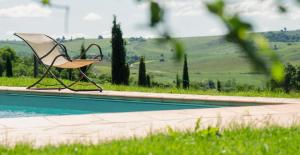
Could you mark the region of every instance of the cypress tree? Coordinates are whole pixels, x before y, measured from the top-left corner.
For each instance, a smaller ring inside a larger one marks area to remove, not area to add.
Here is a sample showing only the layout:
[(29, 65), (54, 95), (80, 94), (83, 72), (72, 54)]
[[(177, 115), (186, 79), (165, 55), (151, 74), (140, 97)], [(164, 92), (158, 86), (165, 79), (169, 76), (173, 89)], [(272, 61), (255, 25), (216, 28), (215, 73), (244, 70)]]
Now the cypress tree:
[(2, 77), (3, 76), (4, 68), (0, 60), (0, 77)]
[(220, 93), (221, 91), (222, 87), (221, 89), (222, 85), (221, 87), (221, 82), (219, 81), (217, 81), (217, 89)]
[(5, 64), (6, 68), (6, 76), (9, 77), (13, 77), (12, 64), (10, 56), (7, 56), (6, 59), (6, 66)]
[[(86, 56), (85, 49), (86, 51), (84, 44), (83, 42), (80, 49), (80, 56), (81, 54), (80, 59), (86, 59), (87, 57)], [(80, 69), (83, 73), (87, 75), (87, 66), (83, 66), (85, 67), (81, 67)], [(83, 78), (82, 81), (86, 81), (88, 80), (84, 77), (83, 76), (80, 72), (79, 74), (79, 78)]]
[(147, 86), (150, 87), (151, 87), (151, 80), (149, 75), (146, 76)]
[(35, 55), (33, 55), (33, 60), (34, 64), (33, 75), (35, 78), (38, 76), (38, 61)]
[(124, 83), (125, 85), (129, 85), (129, 82), (130, 70), (128, 62), (125, 66), (125, 79)]
[(187, 60), (187, 56), (185, 53), (184, 60), (183, 75), (182, 81), (183, 79), (182, 83), (183, 81), (183, 87), (184, 89), (188, 89), (189, 87), (189, 78), (188, 67)]
[(140, 86), (146, 86), (147, 84), (146, 69), (145, 63), (144, 61), (144, 57), (141, 57), (140, 60), (139, 69), (138, 84)]
[(181, 84), (180, 83), (179, 75), (177, 73), (176, 78), (176, 88), (179, 89)]
[(112, 76), (112, 83), (115, 84), (128, 84), (129, 78), (129, 67), (126, 67), (126, 55), (125, 42), (123, 38), (120, 24), (117, 24), (116, 16), (114, 16), (112, 31), (112, 41), (111, 39), (112, 47), (112, 54), (111, 58), (112, 62), (112, 72), (111, 70)]

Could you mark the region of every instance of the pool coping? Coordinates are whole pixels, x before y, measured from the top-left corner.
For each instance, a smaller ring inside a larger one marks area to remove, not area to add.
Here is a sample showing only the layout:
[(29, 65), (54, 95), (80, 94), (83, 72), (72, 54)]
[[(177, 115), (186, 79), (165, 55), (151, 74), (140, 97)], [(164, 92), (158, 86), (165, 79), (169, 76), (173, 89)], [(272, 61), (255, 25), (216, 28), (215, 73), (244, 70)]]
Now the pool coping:
[(144, 137), (151, 133), (162, 132), (166, 132), (169, 127), (178, 130), (191, 130), (195, 127), (195, 123), (201, 117), (201, 128), (205, 128), (209, 126), (217, 126), (221, 128), (230, 127), (232, 122), (241, 124), (250, 123), (256, 126), (261, 126), (272, 123), (279, 125), (286, 126), (296, 124), (300, 124), (300, 99), (253, 97), (223, 96), (195, 95), (169, 94), (113, 91), (104, 91), (103, 93), (95, 92), (74, 92), (66, 90), (60, 91), (50, 90), (28, 90), (23, 87), (0, 87), (0, 91), (29, 92), (39, 93), (62, 94), (104, 96), (111, 96), (137, 98), (142, 97), (146, 98), (191, 100), (233, 102), (248, 102), (262, 103), (258, 106), (229, 107), (219, 108), (197, 109), (171, 110), (161, 111), (133, 112), (111, 113), (94, 114), (74, 115), (34, 117), (6, 118), (0, 118), (0, 145), (13, 145), (19, 143), (30, 143), (35, 146), (42, 146), (50, 144), (89, 143), (99, 143), (113, 140), (137, 137)]

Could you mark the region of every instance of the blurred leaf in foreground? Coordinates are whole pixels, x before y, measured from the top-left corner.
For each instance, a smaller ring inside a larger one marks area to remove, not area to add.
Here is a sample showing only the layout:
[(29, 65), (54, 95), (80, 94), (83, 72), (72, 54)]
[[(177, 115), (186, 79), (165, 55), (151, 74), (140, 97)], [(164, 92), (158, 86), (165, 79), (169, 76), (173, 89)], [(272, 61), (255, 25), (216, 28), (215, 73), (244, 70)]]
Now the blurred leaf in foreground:
[(41, 0), (41, 3), (45, 5), (50, 5), (50, 0)]
[(233, 15), (225, 11), (225, 4), (223, 0), (216, 0), (213, 2), (206, 4), (209, 11), (216, 15), (216, 16), (220, 18), (227, 28), (229, 32), (226, 36), (226, 39), (238, 45), (242, 50), (253, 65), (256, 70), (261, 71), (272, 77), (275, 81), (282, 81), (284, 77), (284, 68), (279, 58), (276, 53), (272, 51), (267, 40), (261, 35), (252, 33), (252, 25), (249, 23), (244, 21), (236, 14)]
[(159, 23), (163, 21), (164, 13), (163, 9), (160, 6), (157, 2), (151, 1), (150, 3), (151, 17), (150, 26), (153, 27), (157, 25)]

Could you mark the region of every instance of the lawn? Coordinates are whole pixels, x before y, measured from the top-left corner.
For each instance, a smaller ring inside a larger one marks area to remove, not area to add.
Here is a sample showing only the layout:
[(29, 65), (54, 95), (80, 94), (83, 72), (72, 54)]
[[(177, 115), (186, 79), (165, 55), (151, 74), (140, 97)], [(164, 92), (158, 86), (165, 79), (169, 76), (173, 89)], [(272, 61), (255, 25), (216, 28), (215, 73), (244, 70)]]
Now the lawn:
[(150, 155), (183, 154), (208, 155), (212, 154), (249, 155), (262, 155), (266, 154), (283, 155), (292, 154), (290, 155), (300, 154), (300, 127), (296, 126), (286, 128), (270, 126), (266, 128), (239, 127), (241, 128), (224, 129), (226, 130), (219, 132), (217, 128), (214, 128), (202, 130), (178, 132), (170, 129), (169, 132), (164, 134), (160, 133), (150, 135), (144, 138), (134, 138), (127, 140), (118, 140), (104, 143), (83, 145), (84, 144), (73, 144), (54, 146), (51, 145), (37, 148), (33, 148), (31, 145), (25, 144), (19, 144), (13, 147), (0, 146), (0, 150), (1, 154), (16, 155), (47, 155), (58, 154), (67, 155), (71, 154), (86, 155), (107, 154), (111, 155), (116, 154), (132, 155), (135, 154)]
[[(162, 93), (183, 94), (190, 94), (207, 95), (228, 96), (242, 96), (263, 97), (270, 97), (291, 98), (298, 98), (300, 97), (300, 93), (298, 92), (292, 92), (288, 94), (287, 94), (282, 91), (275, 91), (277, 92), (265, 90), (261, 91), (254, 90), (250, 91), (237, 91), (223, 92), (219, 92), (216, 90), (201, 90), (191, 89), (187, 90), (174, 88), (168, 88), (154, 87), (150, 88), (144, 87), (133, 86), (113, 85), (109, 83), (104, 83), (106, 84), (101, 84), (104, 89), (104, 90), (125, 91), (130, 91), (135, 92), (133, 91), (143, 92)], [(28, 86), (35, 82), (37, 79), (26, 77), (19, 78), (19, 77), (10, 78), (4, 77), (0, 77), (0, 86), (24, 87)], [(80, 89), (89, 88), (96, 88), (94, 87), (88, 83), (81, 82), (80, 85), (73, 87), (76, 88), (82, 88)], [(56, 79), (46, 78), (43, 83), (50, 85), (57, 84)], [(66, 83), (71, 83), (71, 81), (66, 80), (62, 80)], [(44, 86), (39, 86), (42, 87)]]

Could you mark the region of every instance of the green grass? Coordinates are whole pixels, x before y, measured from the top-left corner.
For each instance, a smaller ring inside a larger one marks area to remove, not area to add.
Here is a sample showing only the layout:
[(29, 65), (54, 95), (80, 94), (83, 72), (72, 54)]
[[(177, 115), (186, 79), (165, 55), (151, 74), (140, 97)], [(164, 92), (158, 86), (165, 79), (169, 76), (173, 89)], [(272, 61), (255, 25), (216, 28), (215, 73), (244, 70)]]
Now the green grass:
[(240, 155), (240, 154), (247, 155), (265, 155), (263, 154), (275, 155), (300, 154), (300, 127), (290, 127), (286, 128), (271, 126), (264, 128), (257, 129), (259, 128), (244, 127), (229, 129), (219, 132), (217, 128), (213, 128), (204, 130), (188, 131), (180, 132), (169, 130), (169, 132), (164, 134), (160, 133), (153, 134), (143, 138), (134, 138), (127, 140), (119, 140), (103, 143), (82, 145), (84, 144), (72, 144), (55, 146), (51, 145), (38, 148), (35, 148), (27, 144), (19, 144), (13, 147), (0, 146), (0, 154), (17, 155), (49, 155), (47, 154), (67, 155), (71, 154), (86, 155), (106, 154), (113, 155), (121, 154), (128, 155), (138, 154), (145, 155), (159, 155), (174, 154), (179, 155), (183, 154), (188, 155), (188, 154), (203, 155), (217, 154)]
[[(134, 86), (114, 85), (113, 85), (109, 83), (104, 83), (106, 84), (102, 84), (104, 90), (126, 91), (139, 92), (145, 92), (162, 93), (183, 94), (195, 94), (202, 95), (235, 96), (243, 96), (264, 97), (271, 97), (292, 98), (298, 98), (300, 97), (300, 93), (298, 92), (292, 92), (288, 94), (287, 94), (282, 91), (276, 91), (276, 92), (264, 90), (265, 91), (239, 91), (223, 92), (219, 92), (215, 90), (201, 90), (191, 89), (187, 90), (174, 88), (167, 88), (155, 87), (151, 88)], [(37, 79), (27, 77), (17, 78), (19, 77), (10, 78), (4, 77), (0, 77), (0, 86), (24, 87), (28, 86), (35, 82)], [(80, 85), (73, 87), (76, 88), (86, 89), (91, 88), (95, 88), (94, 86), (89, 83), (80, 82)], [(42, 83), (49, 85), (57, 84), (56, 79), (46, 78)], [(62, 80), (66, 83), (71, 83), (71, 81), (66, 80)], [(38, 86), (41, 87), (45, 87), (43, 86)]]

